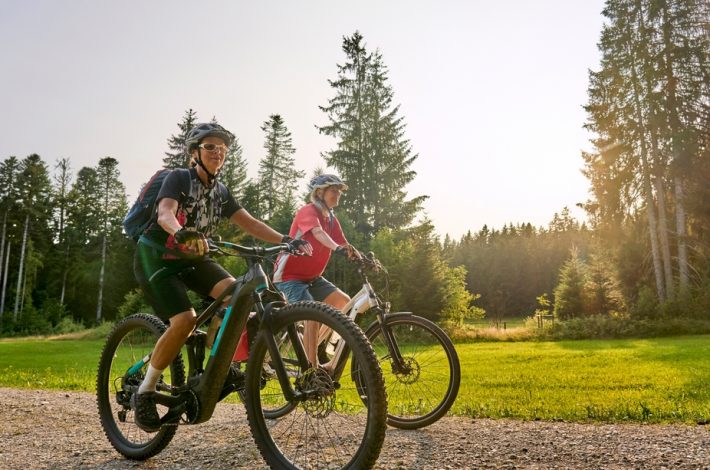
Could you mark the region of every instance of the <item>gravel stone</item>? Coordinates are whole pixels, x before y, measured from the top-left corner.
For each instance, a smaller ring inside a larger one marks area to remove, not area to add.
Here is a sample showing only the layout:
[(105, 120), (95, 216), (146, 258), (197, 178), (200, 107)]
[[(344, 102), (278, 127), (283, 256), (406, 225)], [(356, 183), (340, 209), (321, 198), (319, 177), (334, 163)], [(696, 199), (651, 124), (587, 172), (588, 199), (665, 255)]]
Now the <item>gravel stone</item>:
[[(456, 469), (703, 469), (710, 470), (710, 428), (706, 426), (620, 424), (585, 424), (557, 422), (473, 419), (461, 417), (447, 417), (426, 428), (409, 432), (390, 427), (376, 469), (420, 469), (433, 470)], [(126, 460), (112, 448), (100, 427), (94, 394), (0, 388), (0, 469), (17, 470), (42, 469), (204, 469), (242, 469), (257, 470), (266, 468), (251, 437), (242, 405), (219, 404), (212, 419), (202, 425), (181, 427), (172, 442), (161, 454), (143, 462)]]

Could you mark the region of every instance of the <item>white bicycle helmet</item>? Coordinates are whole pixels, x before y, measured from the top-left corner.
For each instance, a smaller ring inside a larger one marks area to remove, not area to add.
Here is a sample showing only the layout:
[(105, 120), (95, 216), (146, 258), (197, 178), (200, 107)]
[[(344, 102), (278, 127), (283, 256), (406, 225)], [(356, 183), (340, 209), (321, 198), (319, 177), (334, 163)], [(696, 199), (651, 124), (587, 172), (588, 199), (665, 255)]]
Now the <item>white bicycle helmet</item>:
[(339, 189), (343, 190), (347, 190), (348, 186), (336, 175), (330, 174), (321, 174), (311, 179), (308, 186), (308, 190), (312, 195), (318, 189), (326, 188), (332, 186), (339, 186)]

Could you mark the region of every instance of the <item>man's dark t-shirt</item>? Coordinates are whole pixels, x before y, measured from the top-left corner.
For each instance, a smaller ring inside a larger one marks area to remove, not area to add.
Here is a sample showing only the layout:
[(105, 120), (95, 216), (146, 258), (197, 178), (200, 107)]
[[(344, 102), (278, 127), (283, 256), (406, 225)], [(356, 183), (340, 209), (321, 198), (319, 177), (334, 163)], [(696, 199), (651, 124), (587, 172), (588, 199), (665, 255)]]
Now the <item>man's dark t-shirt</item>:
[[(211, 237), (217, 228), (221, 218), (229, 218), (242, 207), (231, 194), (226, 186), (218, 182), (210, 188), (205, 187), (199, 178), (195, 169), (189, 169), (191, 187), (185, 187), (185, 179), (178, 171), (174, 171), (166, 177), (158, 194), (157, 204), (166, 197), (179, 201), (176, 216), (177, 220), (184, 229), (201, 231), (206, 237)], [(156, 221), (146, 231), (146, 236), (152, 240), (164, 245), (168, 248), (175, 248), (175, 242), (173, 237), (168, 235)]]

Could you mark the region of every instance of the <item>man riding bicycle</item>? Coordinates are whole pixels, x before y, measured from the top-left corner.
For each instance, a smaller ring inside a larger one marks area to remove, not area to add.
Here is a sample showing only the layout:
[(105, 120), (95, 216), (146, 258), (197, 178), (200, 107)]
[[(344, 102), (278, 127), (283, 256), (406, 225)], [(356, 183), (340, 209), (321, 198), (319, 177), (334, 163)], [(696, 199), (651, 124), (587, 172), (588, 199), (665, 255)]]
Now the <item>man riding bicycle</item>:
[(187, 134), (185, 146), (193, 159), (189, 170), (189, 187), (178, 171), (174, 171), (165, 178), (157, 198), (157, 217), (140, 237), (134, 260), (134, 273), (156, 315), (170, 324), (155, 345), (145, 377), (132, 401), (137, 425), (147, 432), (155, 432), (161, 427), (155, 401), (156, 386), (163, 372), (175, 358), (195, 327), (196, 314), (187, 294), (187, 287), (203, 296), (217, 298), (235, 279), (208, 255), (207, 238), (213, 235), (221, 218), (225, 218), (252, 236), (270, 243), (288, 242), (305, 254), (310, 254), (312, 249), (306, 240), (296, 240), (277, 232), (263, 222), (254, 218), (235, 199), (225, 185), (216, 180), (224, 163), (227, 151), (235, 136), (215, 122), (197, 124)]
[[(273, 279), (275, 284), (286, 296), (289, 302), (304, 300), (312, 300), (321, 301), (341, 310), (351, 298), (322, 276), (333, 251), (351, 258), (361, 258), (360, 253), (346, 239), (333, 209), (338, 206), (341, 194), (349, 188), (338, 176), (331, 174), (322, 174), (313, 178), (308, 185), (311, 203), (307, 204), (298, 210), (290, 228), (289, 236), (307, 241), (313, 248), (312, 256), (308, 257), (293, 256), (286, 253), (281, 254), (275, 263)], [(304, 341), (306, 354), (310, 363), (317, 365), (318, 322), (307, 322), (304, 333)]]

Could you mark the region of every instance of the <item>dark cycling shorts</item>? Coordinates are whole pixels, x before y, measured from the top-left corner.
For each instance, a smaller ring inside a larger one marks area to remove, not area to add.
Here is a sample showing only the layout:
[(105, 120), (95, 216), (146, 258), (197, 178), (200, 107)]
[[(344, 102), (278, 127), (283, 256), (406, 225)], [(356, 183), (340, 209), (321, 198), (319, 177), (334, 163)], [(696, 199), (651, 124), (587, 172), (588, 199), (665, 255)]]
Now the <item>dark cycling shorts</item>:
[(160, 252), (143, 244), (139, 242), (134, 259), (134, 274), (146, 297), (158, 317), (166, 321), (176, 314), (190, 310), (193, 306), (188, 296), (187, 289), (190, 289), (207, 298), (215, 285), (222, 280), (231, 276), (225, 269), (212, 259), (206, 256), (195, 260), (164, 260), (160, 258)]

